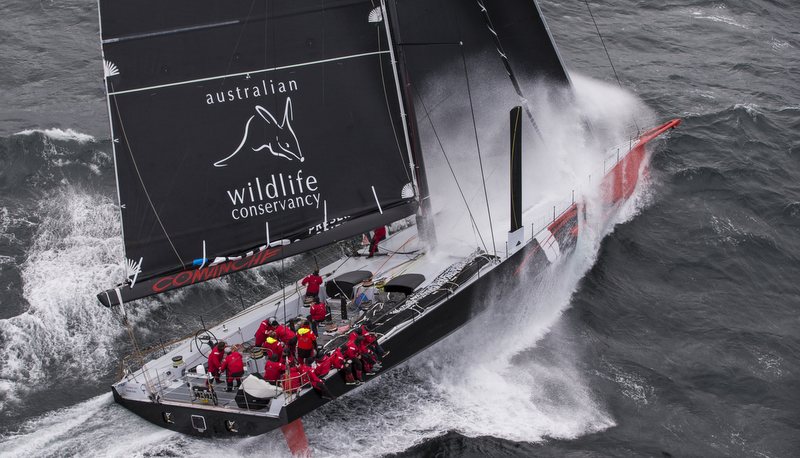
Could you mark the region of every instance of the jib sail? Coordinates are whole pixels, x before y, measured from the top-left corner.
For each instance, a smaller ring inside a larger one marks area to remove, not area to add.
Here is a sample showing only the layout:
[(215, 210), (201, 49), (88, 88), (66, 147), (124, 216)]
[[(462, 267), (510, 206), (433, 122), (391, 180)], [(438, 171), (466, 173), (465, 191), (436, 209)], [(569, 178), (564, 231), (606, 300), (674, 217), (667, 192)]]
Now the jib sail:
[(412, 214), (416, 206), (402, 114), (386, 30), (371, 1), (318, 1), (272, 0), (267, 2), (194, 0), (143, 0), (135, 2), (100, 0), (105, 75), (129, 279), (126, 284), (98, 295), (103, 304), (113, 305), (258, 265), (346, 238)]

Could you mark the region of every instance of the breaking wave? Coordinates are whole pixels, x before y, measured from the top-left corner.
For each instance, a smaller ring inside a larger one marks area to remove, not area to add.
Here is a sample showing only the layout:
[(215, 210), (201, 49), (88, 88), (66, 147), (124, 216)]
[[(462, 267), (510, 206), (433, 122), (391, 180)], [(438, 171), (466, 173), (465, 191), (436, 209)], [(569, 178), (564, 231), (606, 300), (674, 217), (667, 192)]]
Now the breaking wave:
[(51, 129), (27, 129), (14, 134), (17, 135), (24, 135), (28, 136), (36, 133), (40, 133), (55, 140), (64, 141), (74, 141), (81, 143), (95, 142), (95, 138), (91, 135), (82, 133), (71, 129), (49, 128)]
[(76, 382), (94, 374), (104, 374), (114, 362), (112, 344), (120, 328), (110, 311), (96, 305), (95, 293), (111, 278), (122, 278), (118, 265), (114, 262), (121, 250), (116, 206), (109, 198), (82, 192), (73, 188), (67, 188), (44, 199), (36, 213), (42, 217), (27, 258), (22, 265), (23, 295), (30, 307), (19, 315), (0, 321), (0, 339), (3, 343), (5, 356), (0, 362), (0, 383), (5, 388), (0, 395), (0, 411), (5, 412), (16, 404), (21, 392), (34, 391), (67, 382)]

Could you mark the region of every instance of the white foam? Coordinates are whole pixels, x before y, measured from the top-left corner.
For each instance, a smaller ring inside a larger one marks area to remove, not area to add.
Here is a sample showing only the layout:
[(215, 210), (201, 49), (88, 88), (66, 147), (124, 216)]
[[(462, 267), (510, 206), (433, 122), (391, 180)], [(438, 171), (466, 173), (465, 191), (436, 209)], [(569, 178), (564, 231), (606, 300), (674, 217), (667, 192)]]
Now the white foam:
[(27, 258), (22, 265), (23, 294), (30, 306), (24, 313), (0, 321), (0, 330), (5, 346), (4, 358), (0, 365), (0, 382), (6, 387), (0, 395), (0, 409), (4, 409), (16, 401), (20, 393), (45, 388), (51, 384), (49, 379), (57, 373), (59, 382), (71, 380), (79, 381), (95, 373), (105, 373), (116, 359), (112, 342), (121, 330), (118, 319), (109, 310), (98, 305), (95, 294), (115, 278), (121, 278), (120, 267), (114, 262), (121, 252), (117, 210), (110, 198), (87, 194), (71, 188), (65, 188), (51, 194), (48, 199), (42, 202), (38, 211), (41, 220)]
[(53, 128), (47, 129), (27, 129), (19, 132), (13, 135), (31, 135), (35, 133), (40, 133), (55, 140), (66, 141), (76, 141), (80, 143), (95, 142), (95, 138), (91, 135), (78, 132), (70, 128), (67, 129)]

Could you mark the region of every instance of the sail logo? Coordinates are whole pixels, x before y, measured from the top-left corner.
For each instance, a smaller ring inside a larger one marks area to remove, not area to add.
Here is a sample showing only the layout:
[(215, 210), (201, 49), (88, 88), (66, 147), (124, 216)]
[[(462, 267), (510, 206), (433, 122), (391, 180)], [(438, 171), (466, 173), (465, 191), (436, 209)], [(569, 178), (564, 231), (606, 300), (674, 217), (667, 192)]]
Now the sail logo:
[[(283, 119), (279, 123), (270, 111), (259, 105), (255, 106), (256, 114), (250, 116), (245, 125), (243, 137), (239, 145), (233, 153), (226, 157), (217, 161), (213, 165), (217, 167), (226, 167), (229, 161), (243, 151), (248, 150), (257, 153), (263, 151), (270, 155), (292, 161), (304, 162), (305, 158), (302, 153), (297, 137), (291, 124), (293, 117), (291, 98), (287, 97), (284, 112)], [(262, 136), (251, 132), (251, 130), (269, 133)]]
[(309, 208), (320, 209), (321, 196), (317, 179), (314, 175), (304, 175), (302, 169), (297, 171), (294, 175), (281, 173), (273, 174), (266, 177), (255, 177), (244, 186), (226, 191), (228, 199), (234, 207), (231, 211), (231, 218), (235, 220), (241, 220), (258, 216), (268, 215), (303, 208)]

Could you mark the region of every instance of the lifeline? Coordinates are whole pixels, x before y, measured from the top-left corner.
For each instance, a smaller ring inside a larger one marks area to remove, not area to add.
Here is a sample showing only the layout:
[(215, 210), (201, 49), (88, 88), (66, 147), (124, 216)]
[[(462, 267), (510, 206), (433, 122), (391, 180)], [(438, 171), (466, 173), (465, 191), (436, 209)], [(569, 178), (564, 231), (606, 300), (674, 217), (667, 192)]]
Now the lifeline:
[(209, 93), (205, 95), (207, 105), (210, 105), (237, 100), (242, 100), (277, 94), (280, 93), (293, 92), (299, 90), (297, 82), (294, 79), (287, 82), (280, 81), (276, 82), (270, 79), (269, 81), (262, 79), (260, 85), (256, 84), (252, 86), (240, 87), (238, 86), (232, 89), (225, 91), (220, 91), (213, 93)]

